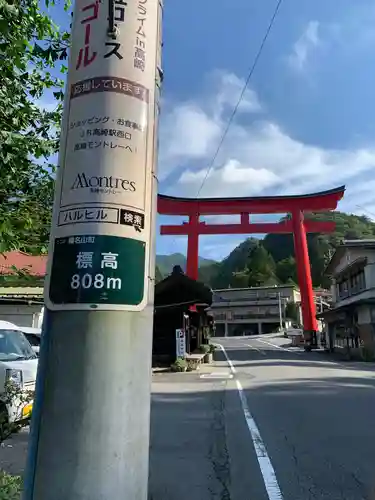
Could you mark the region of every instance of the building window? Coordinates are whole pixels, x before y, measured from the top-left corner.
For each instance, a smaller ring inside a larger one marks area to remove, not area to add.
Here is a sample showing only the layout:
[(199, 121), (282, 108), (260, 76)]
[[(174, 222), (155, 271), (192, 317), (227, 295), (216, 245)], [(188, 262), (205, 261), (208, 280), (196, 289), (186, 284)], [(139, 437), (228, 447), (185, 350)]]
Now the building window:
[(341, 300), (365, 290), (366, 286), (365, 275), (364, 269), (360, 270), (356, 272), (346, 276), (339, 281), (336, 286), (336, 291), (337, 297)]
[(366, 287), (365, 272), (363, 268), (359, 273), (358, 276), (359, 285), (359, 289), (362, 290), (366, 289)]
[(226, 314), (224, 313), (215, 313), (214, 315), (215, 319), (221, 321), (221, 320), (225, 320), (226, 318)]
[(237, 319), (247, 319), (256, 318), (258, 317), (260, 312), (260, 308), (256, 307), (254, 307), (250, 309), (250, 310), (238, 312), (235, 316)]
[(340, 282), (339, 281), (338, 288), (338, 294), (340, 299), (343, 299), (349, 296), (349, 292), (348, 280), (347, 279)]

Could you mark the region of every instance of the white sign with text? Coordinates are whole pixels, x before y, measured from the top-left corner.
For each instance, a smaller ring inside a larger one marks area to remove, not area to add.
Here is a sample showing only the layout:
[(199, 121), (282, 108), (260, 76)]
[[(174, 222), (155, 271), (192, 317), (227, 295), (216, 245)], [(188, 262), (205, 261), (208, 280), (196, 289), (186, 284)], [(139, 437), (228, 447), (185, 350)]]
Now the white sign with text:
[[(67, 268), (68, 263), (49, 260), (46, 284), (46, 303), (50, 309), (87, 309), (94, 307), (99, 309), (138, 311), (144, 309), (149, 299), (152, 236), (154, 223), (152, 214), (155, 209), (156, 176), (155, 171), (161, 54), (161, 29), (162, 3), (158, 0), (114, 0), (113, 13), (109, 14), (108, 3), (100, 0), (75, 0), (74, 7), (69, 64), (59, 158), (59, 169), (57, 178), (50, 255), (55, 253), (56, 245), (81, 235), (112, 238), (105, 245), (106, 251), (120, 254), (124, 265), (128, 262), (128, 280), (124, 274), (123, 285), (129, 293), (121, 299), (104, 294), (83, 300), (82, 296), (73, 297), (67, 292), (54, 301), (48, 292), (52, 271), (56, 277), (64, 267), (69, 274), (75, 270)], [(85, 289), (89, 279), (80, 274), (73, 285)], [(137, 271), (131, 280), (130, 264)], [(77, 248), (77, 253), (87, 250)], [(136, 249), (132, 242), (138, 242)], [(71, 257), (69, 264), (75, 263)]]
[(185, 331), (182, 329), (177, 329), (176, 332), (176, 356), (177, 358), (186, 356), (186, 340)]

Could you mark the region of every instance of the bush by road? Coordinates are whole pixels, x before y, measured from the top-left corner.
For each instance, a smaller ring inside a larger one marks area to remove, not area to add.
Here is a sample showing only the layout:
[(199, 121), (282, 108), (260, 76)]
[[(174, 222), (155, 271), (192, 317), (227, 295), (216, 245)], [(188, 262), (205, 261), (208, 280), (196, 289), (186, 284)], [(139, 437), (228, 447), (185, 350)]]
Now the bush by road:
[(4, 472), (0, 471), (0, 500), (20, 500), (22, 488), (22, 480), (20, 476), (14, 476), (7, 474)]

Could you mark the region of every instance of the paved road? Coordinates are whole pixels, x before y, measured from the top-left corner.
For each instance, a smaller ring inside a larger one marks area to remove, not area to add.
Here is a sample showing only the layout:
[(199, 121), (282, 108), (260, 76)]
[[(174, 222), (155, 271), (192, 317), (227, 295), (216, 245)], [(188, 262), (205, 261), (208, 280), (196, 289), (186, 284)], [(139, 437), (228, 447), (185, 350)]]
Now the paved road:
[[(275, 336), (217, 339), (224, 346), (227, 358), (222, 350), (217, 353), (215, 367), (203, 366), (200, 372), (180, 374), (154, 374), (151, 419), (150, 470), (149, 500), (375, 500), (375, 366), (361, 363), (337, 363), (322, 353), (306, 353), (297, 348), (291, 348), (285, 339)], [(0, 449), (0, 465), (12, 472), (22, 472), (28, 434), (22, 434)]]
[[(287, 500), (375, 500), (375, 368), (371, 365), (360, 363), (336, 363), (324, 353), (307, 353), (297, 348), (292, 348), (284, 338), (267, 336), (260, 338), (236, 338), (220, 340), (235, 370), (235, 378), (227, 384), (226, 391), (228, 426), (228, 445), (232, 443), (230, 454), (241, 469), (241, 474), (232, 476), (234, 482), (241, 481), (242, 473), (244, 487), (235, 485), (231, 500), (250, 499), (262, 500), (283, 498)], [(238, 419), (238, 428), (233, 430), (229, 414), (244, 406), (249, 427), (244, 426), (245, 417)], [(248, 442), (256, 442), (249, 451)], [(220, 365), (226, 363), (222, 354)], [(243, 437), (239, 441), (239, 431)], [(260, 458), (256, 459), (256, 449)], [(242, 490), (242, 498), (237, 490)]]

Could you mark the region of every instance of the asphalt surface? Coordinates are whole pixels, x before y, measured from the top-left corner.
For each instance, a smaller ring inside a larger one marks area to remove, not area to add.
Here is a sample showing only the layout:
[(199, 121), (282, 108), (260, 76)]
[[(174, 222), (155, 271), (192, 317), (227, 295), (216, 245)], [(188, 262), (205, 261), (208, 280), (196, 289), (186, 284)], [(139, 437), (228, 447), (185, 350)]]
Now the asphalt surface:
[[(256, 459), (254, 446), (249, 450), (248, 441), (254, 442), (248, 428), (244, 429), (238, 417), (238, 428), (232, 428), (229, 415), (227, 433), (228, 445), (232, 444), (230, 454), (236, 464), (241, 463), (243, 477), (230, 473), (232, 480), (231, 500), (243, 498), (261, 500), (281, 498), (288, 500), (361, 500), (375, 500), (375, 366), (363, 363), (335, 362), (325, 353), (307, 353), (297, 348), (290, 347), (288, 341), (280, 337), (266, 337), (258, 338), (243, 338), (219, 339), (233, 365), (252, 417), (258, 428), (264, 449), (276, 476), (279, 492), (266, 493), (264, 475), (267, 481), (267, 470), (262, 473)], [(227, 408), (234, 412), (238, 406), (239, 396), (234, 377), (226, 386)], [(225, 366), (225, 359), (222, 353), (221, 362)], [(230, 395), (237, 392), (237, 398), (233, 399)], [(246, 486), (235, 484), (242, 481)]]
[[(306, 353), (300, 349), (290, 347), (289, 342), (281, 337), (267, 335), (259, 337), (216, 339), (226, 350), (217, 352), (214, 366), (205, 365), (197, 372), (180, 374), (166, 373), (154, 373), (151, 413), (150, 474), (149, 486), (150, 500), (281, 500), (375, 500), (375, 364), (337, 362), (324, 353)], [(0, 450), (0, 467), (14, 473), (22, 473), (27, 443), (27, 432), (9, 440)]]

